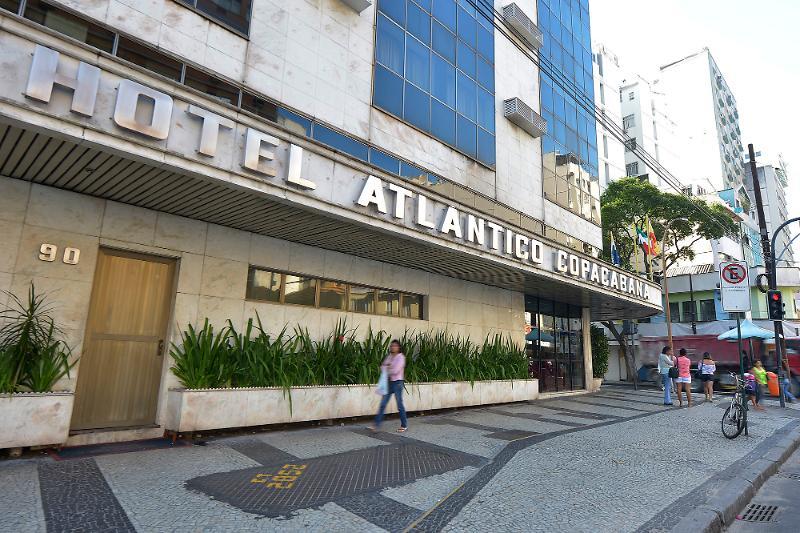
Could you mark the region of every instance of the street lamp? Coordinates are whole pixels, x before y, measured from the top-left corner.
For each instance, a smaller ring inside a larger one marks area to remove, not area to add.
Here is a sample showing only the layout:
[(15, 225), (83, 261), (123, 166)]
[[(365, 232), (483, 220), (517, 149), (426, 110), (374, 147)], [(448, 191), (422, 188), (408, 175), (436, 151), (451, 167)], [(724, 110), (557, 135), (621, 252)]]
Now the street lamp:
[(667, 240), (666, 238), (671, 226), (674, 222), (681, 221), (688, 222), (688, 218), (676, 218), (667, 222), (664, 227), (664, 232), (662, 236), (661, 257), (664, 295), (665, 299), (665, 313), (667, 326), (668, 340), (668, 344), (671, 350), (673, 350), (673, 342), (669, 296), (668, 280), (665, 255), (665, 252)]

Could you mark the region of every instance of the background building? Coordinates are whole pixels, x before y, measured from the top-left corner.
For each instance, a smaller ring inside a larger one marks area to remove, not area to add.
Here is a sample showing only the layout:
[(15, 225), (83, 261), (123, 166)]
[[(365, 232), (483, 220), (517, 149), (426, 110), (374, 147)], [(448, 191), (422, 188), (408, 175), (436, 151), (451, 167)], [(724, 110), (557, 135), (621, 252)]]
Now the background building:
[[(777, 227), (784, 222), (789, 219), (786, 196), (788, 181), (785, 163), (780, 156), (775, 160), (771, 160), (760, 152), (756, 152), (757, 169), (765, 218), (769, 235), (772, 237)], [(781, 257), (780, 265), (794, 266), (795, 262), (794, 251), (789, 243), (796, 228), (788, 227), (777, 236), (775, 253)], [(750, 169), (749, 156), (747, 156), (745, 165), (746, 175), (746, 184), (750, 198), (755, 198), (754, 191), (754, 185)]]
[[(616, 55), (601, 44), (595, 44), (593, 52), (594, 63), (593, 67), (595, 94), (595, 105), (605, 117), (605, 119), (619, 125), (623, 125), (620, 103), (620, 87), (623, 82), (624, 75)], [(602, 190), (612, 181), (627, 175), (624, 143), (617, 138), (601, 121), (597, 121), (597, 136), (599, 175)]]

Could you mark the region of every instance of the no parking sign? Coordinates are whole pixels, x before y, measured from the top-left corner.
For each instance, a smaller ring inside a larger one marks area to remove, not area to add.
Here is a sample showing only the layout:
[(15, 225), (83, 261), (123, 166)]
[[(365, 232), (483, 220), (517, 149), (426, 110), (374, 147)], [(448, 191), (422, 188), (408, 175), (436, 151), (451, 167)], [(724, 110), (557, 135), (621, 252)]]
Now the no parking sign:
[(743, 312), (751, 310), (750, 289), (748, 266), (746, 262), (742, 261), (738, 262), (724, 262), (720, 264), (720, 283), (722, 306), (724, 311), (729, 312)]

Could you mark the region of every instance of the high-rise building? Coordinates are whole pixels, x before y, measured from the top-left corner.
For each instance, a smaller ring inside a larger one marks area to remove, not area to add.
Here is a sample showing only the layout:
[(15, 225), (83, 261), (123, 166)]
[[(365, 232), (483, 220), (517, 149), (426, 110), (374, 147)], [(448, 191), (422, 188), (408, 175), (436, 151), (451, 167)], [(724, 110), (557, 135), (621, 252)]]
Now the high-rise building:
[(736, 101), (730, 88), (708, 49), (703, 50), (661, 67), (659, 83), (660, 91), (664, 96), (671, 118), (680, 125), (681, 135), (685, 136), (688, 142), (681, 146), (680, 159), (683, 163), (680, 170), (685, 184), (697, 185), (710, 192), (732, 189), (739, 202), (748, 210), (749, 202), (744, 185), (743, 152)]
[[(681, 175), (680, 161), (677, 156), (687, 138), (679, 130), (677, 123), (671, 118), (665, 97), (657, 81), (651, 82), (638, 75), (630, 75), (624, 79), (620, 87), (620, 103), (622, 118), (621, 124), (628, 138), (625, 149), (626, 176), (645, 176), (654, 186), (675, 192), (653, 167), (650, 157), (659, 165), (677, 177)], [(635, 152), (637, 147), (648, 154), (648, 159), (643, 158), (640, 153)], [(705, 194), (703, 188), (695, 188), (694, 194)]]
[[(0, 49), (9, 68), (0, 79), (0, 217), (3, 221), (0, 288), (23, 298), (31, 283), (49, 296), (54, 315), (80, 364), (58, 387), (76, 392), (62, 412), (61, 436), (43, 444), (157, 437), (174, 422), (170, 389), (180, 386), (167, 349), (190, 326), (241, 327), (258, 316), (267, 333), (302, 325), (311, 337), (322, 338), (342, 319), (360, 335), (380, 330), (399, 336), (405, 331), (445, 329), (477, 341), (498, 333), (527, 348), (530, 375), (542, 390), (569, 391), (593, 386), (588, 324), (593, 320), (651, 315), (660, 309), (660, 286), (597, 259), (601, 242), (595, 118), (554, 81), (563, 77), (591, 98), (593, 85), (587, 1), (538, 0), (538, 11), (532, 2), (497, 4), (503, 22), (519, 29), (511, 39), (495, 28), (499, 18), (470, 0), (150, 1), (1, 0)], [(545, 73), (518, 47), (540, 48), (556, 68)]]
[[(773, 236), (778, 226), (789, 219), (786, 196), (788, 181), (785, 162), (780, 155), (776, 158), (764, 157), (761, 152), (756, 152), (757, 170), (766, 224), (769, 235)], [(779, 260), (779, 266), (794, 266), (795, 262), (794, 252), (791, 245), (791, 227), (787, 227), (776, 237), (776, 248), (773, 252)], [(750, 197), (755, 198), (753, 181), (749, 163), (749, 158), (746, 154), (745, 174), (745, 181)], [(755, 211), (754, 205), (751, 211)], [(757, 216), (753, 213), (753, 217)]]
[(612, 181), (621, 177), (630, 175), (626, 166), (625, 147), (617, 132), (607, 127), (608, 122), (618, 125), (623, 125), (619, 95), (624, 76), (617, 56), (602, 44), (596, 44), (593, 49), (595, 100), (595, 104), (603, 118), (597, 121), (598, 170), (602, 190)]

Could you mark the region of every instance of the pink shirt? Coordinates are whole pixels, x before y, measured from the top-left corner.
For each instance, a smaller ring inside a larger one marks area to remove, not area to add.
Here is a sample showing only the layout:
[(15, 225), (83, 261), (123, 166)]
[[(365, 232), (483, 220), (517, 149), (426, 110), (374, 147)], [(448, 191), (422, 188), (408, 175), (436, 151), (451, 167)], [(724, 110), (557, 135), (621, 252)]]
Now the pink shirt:
[(689, 358), (685, 356), (677, 356), (677, 365), (678, 369), (679, 377), (684, 378), (690, 377), (690, 370), (691, 362)]
[(406, 361), (404, 354), (400, 353), (394, 355), (388, 354), (382, 364), (388, 367), (387, 371), (389, 381), (393, 381), (404, 380), (404, 370)]

